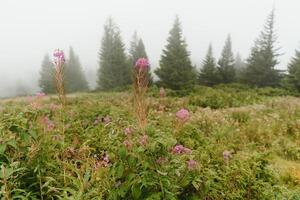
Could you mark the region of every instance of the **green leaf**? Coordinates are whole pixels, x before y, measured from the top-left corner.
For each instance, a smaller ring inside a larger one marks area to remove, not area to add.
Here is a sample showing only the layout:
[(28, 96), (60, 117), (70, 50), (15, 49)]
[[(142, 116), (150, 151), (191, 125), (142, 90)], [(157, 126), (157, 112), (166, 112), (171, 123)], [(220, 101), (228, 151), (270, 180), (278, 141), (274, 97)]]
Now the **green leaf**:
[(127, 155), (126, 149), (123, 147), (121, 147), (118, 152), (118, 154), (122, 160), (126, 158), (126, 153)]
[(136, 160), (133, 156), (129, 156), (128, 159), (128, 163), (130, 167), (135, 167), (136, 165)]
[(117, 178), (121, 178), (123, 176), (124, 170), (124, 166), (125, 165), (121, 164), (117, 167), (116, 172), (116, 176)]
[(8, 145), (16, 149), (18, 148), (15, 140), (11, 140), (7, 142), (7, 146)]
[(5, 145), (7, 144), (0, 144), (0, 154), (4, 154), (5, 151), (7, 146)]
[(139, 186), (137, 185), (133, 185), (131, 188), (132, 195), (134, 199), (139, 199), (141, 195), (142, 192)]

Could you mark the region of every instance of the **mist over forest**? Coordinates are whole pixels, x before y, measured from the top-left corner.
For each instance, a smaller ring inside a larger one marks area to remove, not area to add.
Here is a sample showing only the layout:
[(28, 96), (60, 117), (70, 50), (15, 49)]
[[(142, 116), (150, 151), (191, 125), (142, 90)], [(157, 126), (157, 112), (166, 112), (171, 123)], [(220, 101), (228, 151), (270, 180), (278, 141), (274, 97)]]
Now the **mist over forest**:
[[(192, 63), (199, 71), (210, 43), (213, 47), (214, 56), (219, 60), (227, 35), (230, 34), (232, 42), (232, 50), (235, 57), (238, 53), (244, 62), (248, 57), (255, 40), (260, 33), (268, 14), (274, 7), (275, 13), (275, 29), (278, 39), (276, 44), (280, 49), (279, 63), (274, 68), (285, 70), (299, 44), (299, 37), (300, 27), (295, 25), (299, 16), (298, 9), (300, 5), (297, 0), (292, 0), (288, 2), (268, 0), (264, 0), (257, 3), (250, 1), (238, 1), (222, 2), (214, 0), (209, 2), (203, 1), (191, 1), (187, 3), (180, 1), (153, 1), (150, 5), (143, 1), (90, 1), (86, 4), (81, 1), (68, 2), (59, 0), (38, 2), (31, 0), (24, 2), (14, 0), (10, 1), (1, 1), (0, 6), (0, 21), (2, 25), (0, 36), (0, 51), (1, 55), (0, 64), (0, 97), (4, 97), (33, 94), (41, 90), (38, 83), (44, 54), (52, 55), (53, 51), (58, 48), (68, 51), (71, 45), (79, 57), (83, 71), (89, 84), (90, 89), (95, 89), (97, 85), (97, 71), (99, 67), (99, 52), (104, 31), (103, 27), (110, 16), (120, 29), (121, 38), (125, 45), (126, 53), (128, 54), (133, 34), (135, 30), (143, 40), (150, 63), (152, 72), (159, 67), (159, 61), (161, 57), (162, 51), (167, 43), (167, 37), (176, 16), (180, 19), (184, 38), (187, 44), (187, 49), (191, 54)], [(150, 9), (156, 12), (150, 16), (146, 14)]]

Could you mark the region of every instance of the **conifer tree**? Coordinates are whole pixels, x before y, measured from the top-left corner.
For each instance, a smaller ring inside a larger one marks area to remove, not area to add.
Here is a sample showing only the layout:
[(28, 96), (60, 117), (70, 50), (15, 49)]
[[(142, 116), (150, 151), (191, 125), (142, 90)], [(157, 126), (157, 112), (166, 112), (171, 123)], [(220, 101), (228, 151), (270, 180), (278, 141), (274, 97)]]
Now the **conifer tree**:
[(52, 63), (48, 54), (46, 54), (43, 59), (40, 74), (39, 85), (41, 89), (41, 91), (47, 94), (55, 93), (56, 91), (54, 81), (54, 67)]
[(104, 35), (102, 41), (101, 48), (99, 54), (99, 62), (98, 79), (97, 84), (98, 82), (98, 88), (101, 89), (106, 90), (115, 88), (122, 87), (131, 83), (131, 72), (125, 52), (125, 46), (122, 41), (119, 28), (113, 22), (112, 18), (109, 18), (107, 22), (104, 27)]
[(88, 89), (88, 83), (85, 77), (79, 58), (75, 53), (72, 47), (70, 47), (69, 52), (69, 57), (65, 64), (65, 88), (67, 93), (77, 92), (82, 91), (87, 91)]
[(199, 83), (204, 85), (211, 86), (212, 86), (218, 83), (219, 81), (219, 77), (217, 72), (217, 68), (215, 59), (213, 56), (212, 45), (210, 44), (205, 58), (202, 63), (202, 68), (201, 68), (199, 73), (198, 78)]
[[(143, 41), (142, 39), (138, 37), (137, 32), (135, 32), (133, 36), (132, 40), (130, 44), (129, 55), (129, 61), (132, 67), (133, 66), (134, 66), (136, 61), (140, 58), (148, 58)], [(152, 78), (150, 66), (148, 66), (147, 71), (149, 83), (150, 85), (153, 81), (153, 78)]]
[(170, 88), (176, 90), (185, 89), (191, 89), (195, 83), (196, 77), (196, 72), (194, 68), (191, 63), (189, 51), (188, 53), (187, 49), (187, 45), (185, 41), (182, 36), (182, 31), (180, 22), (178, 17), (176, 17), (175, 22), (170, 32), (170, 34), (167, 40), (167, 44), (164, 50), (160, 60), (160, 67), (155, 70), (155, 72), (159, 78), (162, 86)]
[(218, 70), (220, 75), (221, 81), (221, 83), (230, 83), (234, 82), (236, 77), (235, 76), (234, 59), (232, 51), (232, 47), (231, 38), (229, 34), (226, 40), (225, 45), (223, 49), (221, 57), (218, 62)]
[(237, 53), (235, 59), (234, 67), (236, 72), (236, 78), (237, 82), (241, 82), (243, 77), (243, 73), (244, 73), (246, 68), (246, 64), (239, 53)]
[(255, 42), (254, 46), (251, 50), (250, 56), (247, 60), (247, 67), (243, 78), (245, 82), (251, 85), (262, 87), (267, 86), (275, 86), (279, 85), (280, 80), (280, 76), (279, 72), (274, 68), (278, 63), (278, 48), (275, 47), (277, 39), (277, 37), (274, 31), (274, 10), (272, 10), (268, 17), (265, 25), (263, 30), (258, 38)]
[(300, 92), (300, 51), (297, 51), (297, 49), (294, 57), (293, 57), (288, 65), (288, 74), (286, 78), (287, 83), (294, 89), (295, 89)]

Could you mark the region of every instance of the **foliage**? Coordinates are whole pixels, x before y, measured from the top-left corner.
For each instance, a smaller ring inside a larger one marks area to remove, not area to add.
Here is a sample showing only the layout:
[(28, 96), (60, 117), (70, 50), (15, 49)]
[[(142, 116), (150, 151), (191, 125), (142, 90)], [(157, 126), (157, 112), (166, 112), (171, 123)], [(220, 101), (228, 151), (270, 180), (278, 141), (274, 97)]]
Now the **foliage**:
[(177, 17), (171, 30), (170, 35), (167, 40), (168, 44), (166, 46), (165, 51), (164, 49), (160, 61), (160, 67), (155, 70), (156, 75), (159, 77), (159, 81), (162, 86), (168, 88), (175, 90), (186, 90), (192, 88), (196, 80), (196, 72), (194, 67), (192, 66), (189, 53), (187, 50), (187, 45), (182, 35), (182, 31), (180, 23), (179, 18)]
[(66, 91), (67, 93), (87, 91), (88, 89), (88, 83), (86, 79), (82, 68), (80, 63), (79, 58), (75, 53), (72, 47), (70, 47), (69, 52), (69, 56), (67, 61), (65, 64), (65, 85)]
[[(140, 131), (132, 109), (132, 94), (125, 92), (117, 92), (70, 95), (63, 113), (60, 109), (58, 99), (52, 96), (34, 97), (29, 101), (25, 98), (0, 102), (2, 113), (0, 117), (0, 197), (4, 199), (299, 199), (300, 185), (299, 149), (297, 142), (300, 138), (300, 103), (296, 97), (276, 97), (274, 92), (268, 93), (257, 93), (258, 89), (236, 84), (230, 85), (219, 85), (214, 88), (199, 86), (187, 97), (169, 97), (170, 89), (166, 92), (164, 112), (158, 109), (160, 102), (158, 88), (150, 88), (148, 115), (148, 125), (145, 130), (147, 137)], [(175, 113), (183, 107), (189, 110), (190, 118), (177, 130)], [(180, 145), (191, 150), (186, 153), (175, 153), (174, 145)], [(230, 152), (230, 157), (226, 161), (223, 156), (224, 151)], [(192, 169), (188, 164), (191, 160), (197, 163)], [(200, 107), (210, 106), (214, 109)]]
[(46, 54), (43, 59), (40, 74), (39, 85), (43, 93), (51, 94), (56, 92), (55, 86), (54, 69), (53, 63), (50, 60), (50, 58), (48, 54)]
[(221, 81), (221, 83), (230, 83), (235, 82), (236, 78), (236, 72), (234, 66), (235, 61), (234, 60), (232, 50), (231, 38), (229, 34), (226, 40), (225, 45), (223, 49), (221, 57), (218, 62), (218, 71), (220, 75)]
[[(137, 32), (135, 32), (133, 36), (132, 40), (130, 44), (129, 55), (129, 61), (131, 66), (135, 66), (136, 62), (139, 58), (144, 58), (148, 59), (148, 58), (143, 41), (142, 39), (138, 37)], [(151, 74), (151, 69), (149, 65), (147, 72), (148, 80), (149, 80), (149, 84), (151, 85), (153, 81), (153, 78)]]
[(99, 53), (99, 57), (98, 84), (98, 88), (104, 90), (112, 89), (126, 85), (131, 84), (131, 73), (130, 66), (128, 62), (127, 57), (125, 53), (125, 46), (122, 40), (120, 31), (111, 18), (110, 17), (104, 27), (104, 35), (102, 39), (101, 48)]
[(286, 78), (286, 82), (290, 87), (296, 89), (299, 93), (300, 89), (300, 51), (297, 51), (296, 49), (295, 57), (292, 58), (288, 66), (288, 74)]
[(215, 59), (213, 56), (212, 47), (212, 45), (210, 44), (205, 58), (202, 63), (202, 68), (201, 68), (199, 73), (198, 78), (199, 83), (208, 86), (212, 86), (220, 82), (220, 78), (217, 69), (217, 67)]
[(280, 76), (279, 72), (274, 68), (278, 63), (278, 59), (277, 59), (279, 55), (278, 50), (276, 47), (276, 43), (277, 39), (276, 35), (274, 31), (274, 11), (273, 9), (268, 18), (264, 28), (259, 37), (255, 42), (254, 46), (251, 50), (250, 56), (247, 61), (247, 67), (244, 74), (244, 82), (248, 84), (257, 86), (261, 87), (272, 86), (270, 87), (278, 86), (280, 81)]

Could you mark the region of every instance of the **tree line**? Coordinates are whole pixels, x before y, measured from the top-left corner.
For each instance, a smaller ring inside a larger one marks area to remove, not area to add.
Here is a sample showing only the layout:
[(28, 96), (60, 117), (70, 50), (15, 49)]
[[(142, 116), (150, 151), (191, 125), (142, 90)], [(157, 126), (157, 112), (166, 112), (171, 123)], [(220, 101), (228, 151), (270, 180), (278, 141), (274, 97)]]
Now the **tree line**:
[[(247, 59), (243, 60), (238, 53), (235, 57), (232, 48), (232, 41), (230, 35), (227, 36), (220, 58), (218, 60), (214, 57), (212, 44), (209, 45), (206, 55), (199, 71), (192, 63), (190, 57), (190, 53), (187, 49), (187, 44), (183, 36), (180, 20), (177, 16), (167, 38), (167, 43), (162, 52), (158, 67), (154, 71), (158, 78), (155, 84), (175, 90), (191, 90), (195, 84), (210, 86), (219, 84), (236, 83), (241, 83), (256, 87), (283, 87), (300, 91), (300, 51), (296, 51), (296, 55), (291, 60), (287, 67), (287, 73), (274, 67), (279, 64), (278, 58), (280, 55), (277, 45), (277, 37), (274, 26), (274, 9), (268, 16), (262, 31), (255, 41)], [(104, 26), (104, 34), (102, 38), (100, 50), (98, 54), (99, 60), (99, 66), (97, 74), (97, 89), (102, 90), (109, 90), (123, 87), (132, 83), (132, 71), (135, 61), (140, 57), (148, 58), (143, 41), (135, 32), (132, 39), (128, 53), (122, 39), (119, 27), (114, 22), (112, 18), (109, 18)], [(65, 86), (67, 92), (71, 92), (84, 91), (88, 90), (88, 85), (85, 77), (78, 57), (70, 47), (69, 56), (66, 62), (65, 71)], [(53, 67), (47, 54), (42, 63), (42, 69), (40, 73), (40, 80), (39, 84), (43, 92), (48, 93), (53, 93), (55, 88), (53, 82)], [(151, 83), (153, 83), (153, 77), (149, 66), (148, 71), (148, 77)]]

